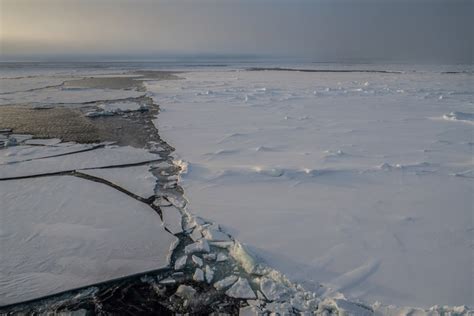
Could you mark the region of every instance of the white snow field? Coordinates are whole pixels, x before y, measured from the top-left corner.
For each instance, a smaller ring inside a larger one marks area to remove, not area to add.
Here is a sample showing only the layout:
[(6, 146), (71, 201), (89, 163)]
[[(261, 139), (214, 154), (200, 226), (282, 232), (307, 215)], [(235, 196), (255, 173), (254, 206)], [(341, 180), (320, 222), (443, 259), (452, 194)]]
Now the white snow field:
[(222, 70), (181, 73), (183, 80), (147, 82), (147, 88), (162, 111), (156, 120), (161, 136), (176, 149), (175, 158), (188, 167), (181, 180), (188, 202), (188, 210), (221, 224), (237, 239), (253, 247), (261, 258), (310, 290), (321, 293), (320, 282), (347, 297), (370, 303), (378, 301), (399, 306), (474, 305), (473, 280), (473, 209), (474, 205), (473, 116), (474, 79), (471, 73), (449, 74), (426, 71), (395, 74), (371, 73), (308, 73), (289, 71), (233, 71)]

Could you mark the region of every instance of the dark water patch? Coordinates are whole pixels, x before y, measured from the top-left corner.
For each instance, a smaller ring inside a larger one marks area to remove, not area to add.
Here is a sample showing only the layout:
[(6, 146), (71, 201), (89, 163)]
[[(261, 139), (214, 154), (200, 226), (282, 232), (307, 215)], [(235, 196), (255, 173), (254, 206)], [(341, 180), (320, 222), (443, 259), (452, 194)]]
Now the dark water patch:
[(0, 128), (5, 129), (10, 129), (17, 134), (27, 134), (34, 135), (35, 138), (59, 138), (64, 141), (73, 141), (81, 143), (92, 143), (101, 141), (99, 131), (92, 122), (83, 116), (83, 114), (78, 110), (64, 107), (60, 107), (37, 109), (31, 106), (0, 106)]
[(142, 82), (135, 77), (91, 77), (87, 78), (69, 80), (64, 82), (64, 88), (78, 88), (101, 89), (114, 89), (131, 90), (144, 91), (145, 89)]
[(150, 141), (161, 142), (161, 139), (152, 121), (158, 112), (158, 107), (152, 103), (151, 99), (147, 97), (141, 97), (133, 100), (148, 105), (148, 111), (136, 111), (110, 116), (105, 116), (89, 118), (84, 115), (89, 110), (96, 109), (96, 102), (77, 108), (66, 106), (53, 106), (36, 108), (31, 106), (0, 106), (0, 129), (7, 129), (17, 134), (29, 134), (36, 138), (58, 138), (65, 142), (71, 141), (81, 143), (95, 143), (112, 141), (119, 145), (127, 145), (138, 148), (144, 148)]

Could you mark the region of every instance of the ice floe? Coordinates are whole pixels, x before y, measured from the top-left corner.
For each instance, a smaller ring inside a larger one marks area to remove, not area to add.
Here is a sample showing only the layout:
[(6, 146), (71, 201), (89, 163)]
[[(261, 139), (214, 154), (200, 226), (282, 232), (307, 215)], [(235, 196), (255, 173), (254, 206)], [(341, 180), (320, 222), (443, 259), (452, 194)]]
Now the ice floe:
[(170, 206), (164, 207), (163, 206), (159, 209), (161, 209), (163, 220), (163, 225), (170, 231), (174, 234), (175, 234), (179, 233), (183, 231), (182, 226), (182, 217), (180, 212), (177, 208), (173, 206)]
[(161, 228), (161, 221), (154, 211), (146, 204), (139, 202), (104, 184), (69, 176), (62, 176), (20, 180), (0, 181), (0, 216), (2, 220), (1, 236), (3, 272), (0, 276), (0, 305), (22, 301), (139, 272), (168, 266), (170, 249), (177, 238)]
[(228, 288), (238, 280), (238, 277), (234, 275), (231, 275), (217, 282), (215, 282), (213, 286), (218, 290), (222, 290)]
[(196, 268), (193, 276), (193, 280), (197, 281), (198, 282), (203, 282), (204, 280), (204, 273), (202, 269), (198, 268)]
[[(15, 146), (6, 146), (9, 147), (0, 151), (0, 164), (6, 164), (15, 163), (51, 157), (76, 153), (94, 148), (99, 144), (69, 144), (66, 146), (54, 146), (52, 145), (38, 146), (39, 142), (43, 142), (46, 140), (34, 140), (37, 141), (34, 145), (24, 144), (26, 145), (18, 144)], [(17, 142), (16, 137), (14, 142)]]
[(185, 252), (186, 254), (199, 253), (208, 253), (210, 250), (208, 242), (205, 240), (200, 240), (196, 242), (185, 247)]
[(244, 278), (240, 278), (226, 291), (226, 295), (227, 295), (231, 297), (247, 299), (252, 299), (256, 298), (255, 294), (249, 284), (248, 280)]
[[(0, 178), (23, 177), (33, 175), (53, 173), (72, 170), (119, 166), (122, 165), (131, 165), (151, 161), (156, 161), (161, 157), (157, 154), (151, 153), (144, 149), (138, 149), (127, 146), (120, 147), (116, 146), (108, 146), (104, 148), (98, 148), (93, 150), (77, 153), (73, 155), (65, 155), (37, 160), (27, 161), (16, 164), (6, 164), (0, 165)], [(59, 150), (67, 150), (67, 148), (60, 148)]]
[(154, 190), (157, 179), (150, 171), (150, 165), (143, 165), (141, 166), (133, 166), (125, 168), (116, 168), (96, 169), (80, 170), (81, 173), (104, 179), (117, 185), (133, 193), (146, 199), (154, 195)]

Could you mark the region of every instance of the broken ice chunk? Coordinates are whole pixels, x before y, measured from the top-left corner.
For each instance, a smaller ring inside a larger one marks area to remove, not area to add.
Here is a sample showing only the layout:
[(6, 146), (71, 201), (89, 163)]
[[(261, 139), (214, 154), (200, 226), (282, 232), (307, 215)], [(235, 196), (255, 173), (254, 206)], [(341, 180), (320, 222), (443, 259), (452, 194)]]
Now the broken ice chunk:
[(232, 241), (213, 241), (212, 240), (211, 245), (216, 246), (222, 248), (229, 248), (233, 246), (234, 244), (234, 242)]
[(286, 290), (284, 286), (283, 285), (272, 280), (267, 278), (263, 278), (260, 283), (260, 288), (262, 292), (266, 297), (269, 300), (273, 301), (278, 300), (285, 294)]
[(230, 276), (225, 278), (213, 284), (215, 285), (212, 286), (218, 290), (222, 290), (228, 287), (233, 284), (237, 281), (238, 277), (234, 275), (232, 275)]
[(177, 208), (175, 207), (162, 207), (161, 209), (163, 217), (164, 226), (170, 231), (174, 234), (182, 232), (182, 218), (181, 214)]
[(201, 240), (199, 241), (194, 243), (186, 246), (185, 249), (185, 253), (188, 254), (194, 253), (203, 252), (207, 253), (210, 252), (210, 248), (208, 242), (205, 240)]
[(186, 204), (186, 201), (182, 196), (174, 195), (170, 192), (166, 192), (166, 199), (172, 204), (178, 208), (184, 208)]
[(242, 316), (256, 316), (261, 314), (261, 312), (256, 308), (258, 307), (252, 306), (247, 306), (245, 307), (241, 307), (239, 310), (239, 315)]
[(229, 241), (230, 239), (230, 237), (226, 234), (221, 231), (213, 229), (207, 229), (203, 231), (204, 237), (209, 240), (216, 241)]
[(203, 270), (199, 269), (201, 268), (196, 268), (195, 272), (193, 276), (193, 278), (195, 281), (202, 282), (204, 281), (204, 274)]
[(187, 229), (193, 228), (197, 226), (201, 226), (205, 224), (206, 224), (206, 222), (203, 218), (196, 216), (192, 216), (189, 220), (186, 226), (186, 230)]
[(181, 257), (176, 260), (175, 265), (175, 270), (181, 270), (185, 265), (187, 260), (187, 256), (185, 255)]
[(255, 294), (250, 286), (247, 279), (245, 278), (239, 278), (237, 282), (228, 290), (226, 291), (226, 295), (236, 298), (252, 299), (256, 298)]
[(197, 241), (203, 238), (202, 234), (198, 227), (194, 228), (193, 232), (189, 235), (190, 237), (193, 241)]
[(222, 253), (218, 253), (216, 260), (218, 262), (226, 261), (228, 258), (228, 256), (226, 254)]
[(217, 256), (216, 255), (215, 253), (211, 253), (209, 254), (205, 254), (204, 253), (203, 258), (209, 261), (215, 261)]
[(205, 275), (207, 283), (211, 283), (214, 276), (214, 272), (212, 268), (208, 265), (206, 265), (205, 270)]
[(188, 298), (192, 298), (195, 295), (196, 291), (193, 287), (186, 285), (180, 285), (177, 290), (175, 294), (180, 297), (190, 299)]
[(154, 200), (153, 205), (161, 207), (168, 207), (173, 205), (165, 199), (161, 196), (162, 197), (158, 197)]
[(203, 260), (199, 257), (195, 255), (192, 255), (192, 259), (195, 264), (200, 267), (202, 267), (203, 263)]
[(158, 283), (165, 284), (172, 284), (176, 283), (176, 280), (172, 278), (166, 278), (162, 280)]
[[(282, 303), (276, 302), (271, 302), (273, 303), (268, 303), (265, 307), (267, 310), (272, 312), (272, 314), (281, 315), (286, 315), (290, 314), (293, 309), (291, 305), (290, 304), (286, 302)], [(351, 315), (359, 315), (357, 314), (348, 314)]]

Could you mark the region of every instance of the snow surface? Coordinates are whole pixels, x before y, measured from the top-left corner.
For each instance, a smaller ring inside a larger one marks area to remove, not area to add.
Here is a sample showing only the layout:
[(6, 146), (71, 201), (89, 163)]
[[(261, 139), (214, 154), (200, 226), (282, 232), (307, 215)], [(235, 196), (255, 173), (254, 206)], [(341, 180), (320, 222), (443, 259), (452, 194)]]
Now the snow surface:
[(70, 176), (59, 176), (20, 180), (0, 181), (0, 247), (1, 257), (0, 290), (0, 305), (22, 301), (110, 279), (167, 266), (169, 250), (178, 239), (164, 230), (160, 219), (152, 208), (106, 185)]
[(448, 113), (462, 113), (462, 119), (470, 118), (473, 112), (473, 80), (470, 74), (442, 74), (433, 72), (392, 74), (356, 73), (246, 72), (222, 71), (181, 73), (185, 80), (152, 82), (145, 83), (162, 110), (157, 120), (161, 136), (176, 148), (176, 156), (187, 168), (181, 179), (191, 211), (220, 223), (236, 238), (255, 247), (256, 252), (271, 265), (308, 288), (318, 292), (320, 281), (331, 287), (327, 292), (340, 291), (350, 298), (387, 304), (420, 306), (474, 304), (472, 277), (473, 189), (472, 168), (473, 125), (450, 120), (432, 120)]
[(49, 145), (45, 146), (37, 146), (37, 144), (47, 142), (47, 140), (31, 139), (24, 142), (31, 145), (21, 145), (8, 147), (0, 150), (0, 165), (12, 163), (16, 163), (31, 160), (42, 159), (53, 156), (69, 154), (75, 153), (79, 151), (86, 150), (94, 147), (94, 145), (88, 144), (66, 143), (62, 143), (62, 146)]
[[(74, 154), (48, 158), (32, 160), (19, 163), (0, 164), (0, 178), (7, 178), (49, 173), (74, 170), (98, 168), (108, 166), (114, 166), (138, 163), (159, 159), (160, 155), (151, 153), (144, 149), (139, 149), (128, 146), (121, 147), (113, 146), (107, 146), (104, 148), (99, 148), (89, 151)], [(23, 157), (28, 156), (27, 154), (23, 154), (18, 157)], [(112, 177), (113, 170), (108, 174)], [(38, 150), (43, 149), (39, 147), (34, 147)], [(121, 175), (115, 175), (115, 177), (121, 177)]]
[(80, 171), (82, 173), (104, 179), (121, 187), (128, 191), (133, 193), (146, 199), (154, 195), (154, 190), (157, 179), (150, 171), (150, 165), (143, 165), (141, 166), (135, 166), (124, 168), (91, 169)]

